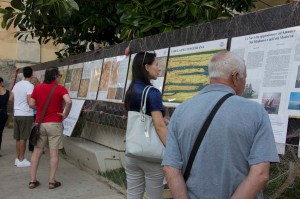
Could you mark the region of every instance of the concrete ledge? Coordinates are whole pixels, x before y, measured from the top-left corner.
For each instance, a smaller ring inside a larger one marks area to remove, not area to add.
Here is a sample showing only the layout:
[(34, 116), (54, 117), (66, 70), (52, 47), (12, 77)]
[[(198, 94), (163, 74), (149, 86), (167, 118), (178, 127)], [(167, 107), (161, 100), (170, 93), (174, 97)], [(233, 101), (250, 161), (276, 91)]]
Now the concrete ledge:
[(76, 161), (80, 164), (97, 172), (104, 172), (115, 169), (122, 168), (124, 164), (124, 152), (120, 152), (87, 140), (82, 138), (68, 137), (64, 137), (64, 148), (67, 155), (72, 159)]

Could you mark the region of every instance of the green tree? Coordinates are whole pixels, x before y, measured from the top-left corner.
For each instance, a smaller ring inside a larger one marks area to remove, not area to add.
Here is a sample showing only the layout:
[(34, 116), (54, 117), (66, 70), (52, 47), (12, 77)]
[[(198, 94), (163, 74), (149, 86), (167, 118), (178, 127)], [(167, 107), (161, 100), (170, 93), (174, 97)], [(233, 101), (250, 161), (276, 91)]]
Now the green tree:
[(4, 8), (0, 8), (0, 13), (4, 15), (0, 26), (7, 29), (12, 26), (20, 28), (14, 35), (19, 39), (23, 38), (27, 39), (28, 36), (37, 37), (40, 43), (47, 43), (52, 39), (54, 45), (65, 43), (66, 47), (57, 52), (58, 57), (61, 57), (84, 52), (88, 43), (100, 43), (104, 46), (112, 45), (127, 40), (143, 37), (193, 25), (218, 19), (222, 19), (234, 16), (237, 13), (244, 13), (250, 11), (254, 6), (254, 0), (153, 0), (147, 0), (143, 1), (135, 0), (95, 0), (91, 1), (83, 0), (11, 0), (11, 6)]

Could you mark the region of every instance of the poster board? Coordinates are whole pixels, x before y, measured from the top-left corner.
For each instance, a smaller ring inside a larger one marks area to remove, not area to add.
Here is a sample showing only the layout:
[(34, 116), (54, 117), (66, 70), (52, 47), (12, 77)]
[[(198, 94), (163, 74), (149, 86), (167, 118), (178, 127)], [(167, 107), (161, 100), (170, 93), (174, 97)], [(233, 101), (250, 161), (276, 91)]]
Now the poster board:
[[(162, 49), (158, 49), (153, 51), (156, 53), (156, 59), (158, 63), (158, 66), (160, 71), (158, 76), (156, 80), (151, 80), (151, 82), (155, 88), (156, 88), (162, 93), (164, 81), (165, 79), (166, 70), (168, 54), (169, 52), (169, 48), (166, 48)], [(129, 66), (128, 71), (126, 85), (126, 92), (132, 80), (132, 65), (136, 54), (132, 54), (130, 58)], [(151, 54), (151, 51), (150, 52)]]
[(300, 116), (300, 88), (299, 82), (300, 74), (300, 26), (255, 34), (232, 38), (231, 47), (231, 51), (237, 54), (245, 60), (247, 71), (246, 87), (243, 96), (251, 100), (253, 100), (261, 104), (269, 114), (274, 134), (275, 140), (277, 144), (277, 149), (279, 154), (284, 154), (285, 148), (288, 120), (289, 115)]
[(208, 76), (208, 68), (207, 66), (210, 60), (215, 53), (226, 49), (227, 43), (227, 39), (218, 40), (212, 41), (181, 46), (175, 47), (170, 48), (170, 53), (168, 61), (167, 71), (165, 83), (163, 91), (163, 99), (164, 105), (169, 106), (176, 106), (180, 103), (185, 101), (189, 99), (195, 95), (203, 88), (209, 83)]
[(70, 65), (68, 69), (67, 76), (66, 74), (65, 86), (68, 91), (71, 98), (77, 98), (78, 90), (79, 90), (79, 86), (81, 78), (83, 67), (83, 63), (77, 63), (79, 64)]
[(33, 77), (36, 77), (39, 81), (41, 84), (44, 80), (45, 76), (45, 70), (40, 70), (38, 71), (33, 71)]
[(87, 62), (84, 63), (82, 77), (80, 83), (78, 95), (79, 100), (80, 99), (88, 99), (95, 100), (97, 96), (97, 93), (100, 80), (101, 71), (102, 69), (103, 59), (99, 59), (101, 60), (98, 60)]
[(122, 101), (125, 87), (127, 73), (129, 61), (129, 56), (124, 55), (106, 59), (104, 59), (104, 64), (103, 71), (101, 77), (98, 95), (97, 99), (102, 100), (120, 102)]
[(64, 126), (63, 134), (69, 136), (71, 136), (77, 122), (79, 118), (82, 108), (84, 104), (85, 100), (72, 99), (72, 107), (70, 112), (68, 116), (64, 121), (63, 119), (63, 128)]

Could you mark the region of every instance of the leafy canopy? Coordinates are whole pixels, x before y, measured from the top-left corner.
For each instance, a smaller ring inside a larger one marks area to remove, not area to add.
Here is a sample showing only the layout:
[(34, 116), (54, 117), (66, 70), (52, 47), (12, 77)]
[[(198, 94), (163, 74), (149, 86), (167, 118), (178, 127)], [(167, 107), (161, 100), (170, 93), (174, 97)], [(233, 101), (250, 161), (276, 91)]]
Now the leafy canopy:
[(56, 53), (58, 57), (62, 57), (85, 52), (88, 42), (103, 44), (102, 46), (112, 45), (127, 40), (138, 38), (169, 31), (218, 19), (223, 19), (231, 17), (240, 13), (244, 13), (250, 11), (254, 6), (255, 0), (147, 0), (143, 1), (135, 0), (33, 0), (12, 0), (10, 6), (0, 9), (2, 16), (1, 27), (7, 29), (12, 26), (20, 28), (14, 35), (19, 39), (23, 38), (26, 39), (30, 36), (38, 38), (39, 43), (47, 43), (52, 39), (54, 45), (61, 44), (65, 44), (65, 47)]

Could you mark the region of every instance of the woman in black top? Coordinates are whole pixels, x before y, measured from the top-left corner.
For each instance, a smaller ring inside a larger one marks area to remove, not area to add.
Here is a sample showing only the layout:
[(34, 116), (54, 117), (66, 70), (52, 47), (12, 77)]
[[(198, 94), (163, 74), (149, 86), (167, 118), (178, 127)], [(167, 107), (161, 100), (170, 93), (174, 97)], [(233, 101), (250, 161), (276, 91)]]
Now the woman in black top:
[(7, 105), (9, 98), (9, 91), (4, 88), (4, 82), (2, 77), (0, 77), (0, 149), (1, 151), (2, 137), (3, 131), (8, 117), (7, 114)]

